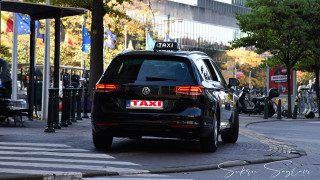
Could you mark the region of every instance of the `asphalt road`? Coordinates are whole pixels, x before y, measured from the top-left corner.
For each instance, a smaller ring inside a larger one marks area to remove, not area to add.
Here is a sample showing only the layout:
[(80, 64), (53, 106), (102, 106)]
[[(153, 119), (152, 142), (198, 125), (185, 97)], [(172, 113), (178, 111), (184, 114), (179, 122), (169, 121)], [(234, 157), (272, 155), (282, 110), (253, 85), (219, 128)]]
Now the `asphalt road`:
[[(245, 167), (253, 167), (252, 169), (260, 172), (259, 166), (264, 162), (270, 162), (276, 160), (297, 157), (297, 154), (291, 152), (298, 148), (293, 145), (284, 143), (273, 138), (269, 138), (258, 133), (265, 133), (270, 136), (278, 134), (270, 132), (270, 130), (279, 131), (274, 129), (272, 124), (274, 123), (281, 129), (282, 125), (278, 125), (279, 122), (266, 123), (250, 125), (249, 129), (242, 127), (239, 139), (236, 144), (225, 144), (220, 142), (217, 152), (213, 153), (205, 153), (201, 152), (198, 141), (170, 139), (156, 138), (144, 138), (141, 140), (133, 140), (121, 138), (116, 138), (111, 150), (105, 151), (99, 151), (93, 148), (91, 137), (91, 127), (89, 119), (85, 119), (65, 128), (58, 130), (54, 133), (43, 133), (46, 126), (44, 121), (30, 121), (25, 122), (25, 127), (0, 127), (0, 179), (17, 178), (31, 179), (47, 177), (55, 177), (55, 179), (89, 177), (87, 176), (119, 175), (142, 173), (146, 173), (138, 176), (113, 176), (103, 177), (104, 179), (109, 178), (139, 179), (143, 178), (152, 179), (207, 179), (211, 179), (218, 176), (222, 178), (229, 172), (229, 167), (232, 171), (232, 165), (237, 165), (236, 170), (242, 167), (241, 164), (248, 164), (261, 163), (257, 165), (242, 166)], [(250, 119), (246, 116), (242, 116), (240, 122), (253, 122), (257, 120), (254, 117)], [(219, 164), (225, 165), (228, 170), (224, 170), (218, 167)], [(198, 170), (217, 169), (212, 171), (200, 171)], [(169, 172), (182, 172), (176, 174), (168, 174)], [(258, 173), (251, 173), (249, 178)], [(181, 171), (197, 171), (184, 173)], [(267, 175), (270, 170), (266, 171), (262, 168)], [(311, 137), (305, 137), (310, 140)], [(258, 132), (254, 132), (256, 128)]]
[[(196, 179), (206, 180), (219, 179), (242, 180), (269, 180), (276, 179), (281, 180), (285, 179), (289, 180), (293, 179), (302, 180), (311, 180), (320, 179), (320, 143), (319, 139), (320, 135), (320, 121), (308, 121), (305, 120), (301, 121), (274, 121), (259, 123), (255, 123), (248, 126), (247, 128), (252, 131), (272, 138), (279, 141), (285, 142), (297, 148), (304, 149), (307, 155), (297, 158), (272, 162), (226, 168), (221, 168), (217, 170), (186, 172), (159, 174), (144, 174), (127, 176), (105, 177), (100, 179), (119, 179), (123, 180), (130, 179), (153, 179), (166, 180), (170, 179), (185, 180)], [(86, 180), (94, 179), (96, 180), (101, 178), (86, 178)]]

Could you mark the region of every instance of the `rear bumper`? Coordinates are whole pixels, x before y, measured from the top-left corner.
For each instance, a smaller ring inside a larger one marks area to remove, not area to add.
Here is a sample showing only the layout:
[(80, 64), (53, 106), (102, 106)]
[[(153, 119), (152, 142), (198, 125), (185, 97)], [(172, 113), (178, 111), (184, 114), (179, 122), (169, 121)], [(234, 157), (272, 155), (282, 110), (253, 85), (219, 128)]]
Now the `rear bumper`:
[(209, 135), (213, 129), (212, 124), (210, 117), (203, 116), (202, 109), (190, 109), (192, 110), (177, 114), (160, 114), (152, 113), (148, 114), (144, 113), (119, 113), (109, 114), (103, 118), (98, 118), (92, 115), (92, 122), (93, 130), (97, 133), (101, 133), (105, 134), (109, 136), (118, 137), (145, 136), (168, 137), (178, 138), (193, 139), (198, 139)]

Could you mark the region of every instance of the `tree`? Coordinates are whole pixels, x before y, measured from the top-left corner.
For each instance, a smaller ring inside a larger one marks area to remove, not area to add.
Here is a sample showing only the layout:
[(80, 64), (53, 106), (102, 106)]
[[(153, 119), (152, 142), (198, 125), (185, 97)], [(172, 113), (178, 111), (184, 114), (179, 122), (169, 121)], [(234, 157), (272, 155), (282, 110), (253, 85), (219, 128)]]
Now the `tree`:
[[(125, 3), (132, 4), (133, 0), (85, 0), (78, 1), (72, 0), (52, 0), (51, 3), (53, 5), (68, 6), (79, 7), (87, 9), (92, 12), (91, 31), (91, 52), (95, 52), (90, 54), (90, 71), (89, 92), (92, 92), (92, 89), (94, 89), (96, 84), (103, 72), (103, 46), (104, 37), (103, 22), (103, 18), (107, 13), (110, 17), (119, 18), (127, 18), (125, 12), (120, 10), (119, 6)], [(25, 0), (31, 2), (45, 2), (45, 0)]]
[(253, 46), (258, 54), (265, 52), (269, 52), (273, 55), (267, 62), (268, 66), (284, 65), (287, 69), (287, 81), (289, 90), (288, 93), (288, 117), (292, 117), (291, 98), (291, 93), (290, 72), (298, 61), (305, 57), (308, 45), (307, 36), (307, 29), (310, 28), (305, 19), (309, 9), (307, 1), (299, 0), (249, 0), (246, 5), (247, 7), (251, 8), (251, 12), (247, 14), (237, 14), (236, 18), (239, 22), (238, 24), (240, 29), (247, 34), (247, 36), (233, 41), (232, 42), (231, 48), (243, 47), (248, 47)]
[[(319, 99), (320, 101), (319, 84), (319, 79), (320, 63), (319, 58), (320, 60), (320, 23), (319, 25), (320, 17), (320, 2), (316, 0), (309, 0), (308, 3), (309, 13), (305, 15), (306, 17), (306, 22), (311, 25), (307, 32), (308, 32), (308, 39), (310, 42), (308, 49), (308, 56), (305, 60), (300, 62), (296, 64), (295, 68), (299, 70), (310, 72), (314, 72), (315, 77), (316, 79), (315, 81), (316, 91), (318, 110), (320, 113), (320, 104)], [(320, 119), (320, 114), (319, 117)]]
[(257, 54), (255, 52), (238, 48), (239, 49), (235, 49), (226, 51), (225, 57), (225, 61), (222, 67), (224, 69), (223, 74), (226, 79), (233, 77), (234, 77), (234, 74), (229, 72), (234, 72), (235, 60), (236, 59), (237, 60), (236, 67), (238, 72), (241, 71), (245, 76), (240, 79), (241, 84), (239, 85), (242, 86), (249, 87), (249, 74), (251, 70), (251, 84), (254, 88), (258, 88), (262, 89), (265, 85), (264, 82), (266, 81), (261, 80), (261, 78), (266, 76), (263, 69), (259, 68), (259, 66), (264, 58), (263, 58)]

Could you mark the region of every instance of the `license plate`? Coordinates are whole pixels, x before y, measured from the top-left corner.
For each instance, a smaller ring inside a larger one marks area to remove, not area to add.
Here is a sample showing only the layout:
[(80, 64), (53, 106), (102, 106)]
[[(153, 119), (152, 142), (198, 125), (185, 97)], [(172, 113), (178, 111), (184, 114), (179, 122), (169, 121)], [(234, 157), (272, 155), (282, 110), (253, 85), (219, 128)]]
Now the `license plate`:
[(159, 110), (163, 110), (163, 102), (161, 101), (153, 101), (137, 100), (127, 100), (126, 108), (129, 109), (150, 109)]

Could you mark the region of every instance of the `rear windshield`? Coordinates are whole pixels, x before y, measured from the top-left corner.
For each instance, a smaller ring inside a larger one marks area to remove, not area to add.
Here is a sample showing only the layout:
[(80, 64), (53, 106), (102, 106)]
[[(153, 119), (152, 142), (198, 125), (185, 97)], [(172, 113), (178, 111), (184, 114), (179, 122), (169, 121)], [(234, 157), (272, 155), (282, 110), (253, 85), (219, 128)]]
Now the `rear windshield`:
[(191, 66), (190, 62), (180, 59), (173, 60), (171, 59), (157, 59), (135, 58), (124, 58), (120, 59), (116, 59), (111, 63), (106, 72), (103, 79), (127, 81), (131, 82), (138, 81), (171, 81), (188, 82), (192, 82), (194, 81), (191, 75)]

